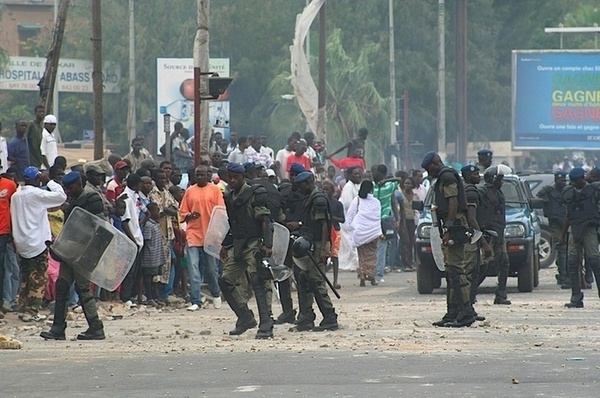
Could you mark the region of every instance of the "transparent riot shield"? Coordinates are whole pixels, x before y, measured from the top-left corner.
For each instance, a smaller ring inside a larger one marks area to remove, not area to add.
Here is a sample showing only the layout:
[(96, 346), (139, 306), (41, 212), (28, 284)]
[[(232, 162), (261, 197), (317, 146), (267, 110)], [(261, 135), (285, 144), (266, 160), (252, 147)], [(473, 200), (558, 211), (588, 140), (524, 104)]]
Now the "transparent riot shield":
[[(217, 206), (213, 209), (204, 243), (204, 251), (215, 258), (219, 258), (222, 241), (223, 241), (229, 230), (228, 218), (225, 206)], [(274, 230), (273, 239), (273, 250), (272, 257), (276, 264), (283, 264), (286, 256), (290, 238), (289, 230), (284, 226), (277, 223), (273, 223)]]
[(225, 206), (217, 206), (213, 208), (204, 242), (204, 251), (215, 258), (219, 258), (222, 243), (230, 228), (227, 214)]
[(435, 226), (431, 226), (430, 241), (433, 256), (435, 263), (437, 267), (440, 271), (445, 271), (445, 265), (444, 258), (442, 250), (442, 239), (439, 232), (438, 228)]
[(51, 249), (53, 256), (68, 264), (76, 271), (98, 286), (110, 291), (115, 290), (125, 277), (133, 264), (137, 254), (137, 246), (124, 234), (116, 229), (108, 222), (77, 206), (71, 213)]

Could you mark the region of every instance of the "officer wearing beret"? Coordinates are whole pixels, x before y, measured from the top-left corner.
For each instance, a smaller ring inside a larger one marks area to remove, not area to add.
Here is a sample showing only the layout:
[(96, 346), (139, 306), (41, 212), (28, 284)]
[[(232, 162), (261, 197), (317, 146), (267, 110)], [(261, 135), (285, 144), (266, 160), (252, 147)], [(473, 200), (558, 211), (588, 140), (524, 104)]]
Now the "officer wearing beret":
[[(67, 305), (71, 285), (75, 282), (75, 288), (78, 294), (88, 325), (88, 329), (77, 336), (77, 340), (101, 340), (105, 339), (103, 324), (98, 315), (97, 311), (96, 302), (90, 290), (90, 281), (76, 271), (68, 264), (61, 261), (58, 279), (56, 285), (55, 315), (51, 329), (40, 334), (41, 338), (55, 340), (65, 340)], [(62, 182), (68, 198), (67, 203), (63, 206), (64, 216), (66, 222), (74, 208), (79, 207), (99, 217), (104, 219), (104, 205), (100, 195), (89, 187), (83, 187), (81, 176), (78, 172), (73, 171), (63, 177)]]
[[(307, 197), (303, 207), (303, 214), (301, 226), (298, 235), (313, 243), (310, 255), (319, 264), (315, 265), (324, 269), (326, 261), (329, 256), (330, 244), (331, 217), (328, 199), (321, 189), (315, 186), (314, 174), (306, 170), (295, 177), (295, 182), (298, 186), (298, 190)], [(295, 330), (300, 331), (312, 330), (319, 331), (338, 329), (337, 315), (329, 296), (324, 278), (316, 268), (314, 263), (300, 269), (297, 281), (298, 287), (298, 296), (300, 315)], [(318, 327), (314, 325), (315, 316), (312, 306), (311, 293), (316, 301), (323, 318)]]
[(493, 153), (491, 150), (487, 149), (482, 149), (477, 152), (478, 158), (477, 166), (481, 172), (485, 171), (486, 169), (492, 165), (492, 157)]
[[(279, 189), (281, 194), (284, 217), (284, 223), (290, 232), (290, 242), (285, 262), (286, 265), (294, 270), (295, 279), (298, 280), (300, 271), (298, 267), (294, 267), (292, 256), (292, 246), (299, 233), (303, 216), (303, 209), (307, 196), (299, 190), (296, 181), (296, 176), (307, 171), (301, 164), (292, 163), (289, 174), (290, 182), (284, 181), (280, 184)], [(290, 278), (278, 283), (280, 301), (282, 308), (282, 313), (275, 320), (276, 324), (294, 323), (296, 320), (296, 311), (293, 307)], [(313, 299), (312, 294), (310, 294), (308, 299), (312, 304)], [(298, 303), (302, 306), (305, 303)]]
[(225, 195), (225, 203), (229, 219), (230, 229), (222, 244), (220, 256), (223, 263), (223, 273), (219, 280), (219, 286), (229, 305), (237, 317), (235, 328), (228, 333), (232, 335), (239, 335), (252, 328), (258, 326), (253, 313), (248, 307), (247, 299), (237, 282), (247, 272), (256, 298), (260, 322), (259, 328), (255, 338), (260, 339), (265, 339), (273, 337), (273, 321), (271, 315), (271, 306), (268, 297), (271, 293), (271, 283), (261, 278), (257, 271), (257, 257), (270, 257), (272, 253), (273, 229), (270, 212), (267, 206), (268, 198), (267, 191), (261, 186), (252, 186), (247, 183), (244, 177), (245, 169), (240, 163), (231, 163), (227, 166), (229, 190)]
[(571, 185), (563, 190), (563, 199), (566, 204), (567, 217), (563, 227), (561, 238), (559, 245), (564, 245), (569, 227), (571, 228), (571, 235), (569, 239), (567, 268), (571, 284), (571, 300), (564, 306), (568, 308), (583, 308), (583, 295), (581, 291), (579, 267), (581, 263), (581, 252), (585, 257), (585, 261), (591, 268), (594, 274), (597, 285), (600, 289), (600, 254), (598, 248), (598, 237), (597, 230), (600, 225), (600, 212), (598, 207), (600, 203), (600, 183), (589, 183), (584, 180), (585, 171), (580, 167), (575, 167), (569, 173)]
[(567, 249), (565, 245), (556, 245), (560, 241), (566, 215), (566, 205), (563, 199), (563, 191), (566, 185), (566, 172), (561, 170), (554, 173), (554, 183), (541, 188), (537, 195), (543, 202), (543, 211), (544, 215), (548, 220), (553, 241), (556, 247), (557, 253), (556, 264), (557, 262), (557, 272), (556, 276), (557, 282), (563, 289), (570, 289), (571, 287), (567, 271), (566, 254)]
[[(482, 237), (477, 242), (465, 244), (465, 271), (471, 283), (471, 304), (475, 305), (477, 290), (482, 279), (480, 275), (481, 260), (480, 249), (483, 249), (484, 257), (489, 257), (492, 253), (491, 249), (486, 239)], [(467, 219), (470, 228), (481, 231), (482, 229), (477, 218), (477, 209), (480, 204), (480, 200), (478, 188), (481, 178), (478, 167), (474, 165), (466, 165), (460, 170), (465, 183), (465, 192), (467, 204)], [(484, 320), (484, 318), (479, 316), (475, 313), (476, 320)]]
[(469, 326), (475, 321), (473, 309), (471, 305), (471, 284), (466, 274), (464, 252), (464, 245), (467, 241), (465, 232), (467, 224), (467, 203), (463, 183), (457, 172), (453, 169), (444, 165), (439, 155), (431, 150), (424, 157), (420, 167), (426, 169), (431, 178), (438, 178), (433, 186), (434, 194), (434, 209), (441, 229), (431, 233), (440, 233), (443, 244), (442, 249), (445, 264), (447, 285), (447, 312), (440, 321), (432, 323), (436, 326), (457, 327)]

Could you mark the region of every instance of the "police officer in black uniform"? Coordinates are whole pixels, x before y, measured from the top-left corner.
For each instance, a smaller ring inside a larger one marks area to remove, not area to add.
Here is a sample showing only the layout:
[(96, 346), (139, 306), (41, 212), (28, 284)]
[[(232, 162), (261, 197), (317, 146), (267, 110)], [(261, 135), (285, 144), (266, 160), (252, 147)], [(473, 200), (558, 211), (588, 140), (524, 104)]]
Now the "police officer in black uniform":
[[(300, 269), (294, 266), (292, 256), (292, 248), (294, 241), (298, 238), (303, 215), (303, 208), (307, 195), (300, 192), (294, 178), (301, 173), (307, 171), (303, 166), (297, 163), (292, 163), (289, 174), (291, 180), (282, 182), (279, 187), (283, 203), (283, 209), (285, 221), (284, 223), (290, 232), (290, 242), (286, 259), (285, 264), (294, 270), (294, 277), (298, 281)], [(296, 319), (296, 311), (293, 307), (291, 288), (291, 278), (278, 283), (282, 312), (275, 320), (275, 324), (295, 323)], [(312, 303), (313, 299), (312, 294), (309, 293), (306, 301)], [(299, 307), (305, 305), (305, 303), (299, 303)], [(301, 313), (305, 312), (300, 308)]]
[(566, 177), (567, 173), (561, 170), (554, 173), (554, 184), (545, 186), (541, 188), (537, 195), (543, 202), (543, 211), (544, 215), (548, 220), (553, 241), (557, 251), (557, 256), (556, 261), (558, 273), (556, 275), (557, 283), (564, 289), (571, 289), (566, 262), (567, 249), (565, 245), (557, 245), (561, 238), (566, 215), (566, 205), (563, 199), (563, 191), (566, 186)]
[[(496, 266), (498, 275), (498, 284), (495, 293), (494, 304), (506, 305), (510, 305), (511, 301), (507, 297), (506, 288), (509, 270), (509, 261), (506, 248), (506, 242), (504, 236), (504, 230), (506, 225), (505, 214), (505, 200), (504, 195), (501, 189), (504, 175), (512, 172), (508, 166), (502, 165), (488, 167), (484, 172), (484, 178), (485, 184), (479, 187), (480, 199), (480, 204), (477, 211), (477, 218), (481, 227), (485, 230), (489, 230), (493, 231), (498, 235), (491, 238), (491, 243), (493, 254), (493, 259), (489, 262), (483, 264), (481, 275), (484, 278), (491, 263)], [(481, 277), (479, 281), (483, 281)]]
[(559, 244), (564, 246), (569, 226), (571, 230), (568, 248), (568, 262), (567, 266), (571, 284), (572, 293), (570, 302), (564, 305), (568, 308), (583, 308), (583, 294), (581, 290), (579, 267), (584, 256), (586, 262), (593, 271), (598, 288), (600, 289), (600, 283), (598, 279), (600, 275), (600, 254), (598, 248), (599, 243), (597, 230), (600, 225), (600, 212), (598, 207), (600, 203), (600, 183), (588, 183), (584, 178), (585, 171), (580, 167), (575, 167), (569, 173), (571, 184), (563, 190), (563, 198), (567, 207), (567, 215)]
[[(298, 298), (300, 305), (300, 315), (298, 323), (293, 330), (298, 331), (312, 330), (319, 331), (338, 329), (337, 315), (328, 293), (324, 276), (316, 269), (316, 265), (323, 270), (330, 251), (330, 240), (331, 218), (328, 199), (321, 189), (316, 188), (313, 173), (306, 171), (296, 175), (295, 181), (300, 192), (307, 196), (303, 209), (302, 225), (298, 233), (301, 237), (296, 240), (293, 247), (295, 264), (301, 269), (297, 278), (298, 290)], [(312, 308), (312, 301), (308, 293), (313, 294), (323, 318), (318, 327), (314, 325), (315, 315)], [(306, 256), (299, 257), (296, 249), (301, 242), (307, 242), (311, 245)]]
[[(481, 260), (480, 250), (483, 249), (484, 257), (491, 257), (491, 249), (485, 238), (481, 237), (477, 242), (465, 244), (465, 261), (466, 267), (465, 272), (471, 283), (471, 304), (474, 305), (476, 301), (476, 296), (481, 278), (480, 274)], [(478, 167), (473, 165), (467, 165), (460, 169), (465, 183), (465, 190), (467, 205), (467, 218), (469, 226), (476, 230), (481, 231), (481, 227), (477, 218), (477, 210), (480, 204), (478, 185), (481, 178)], [(474, 313), (475, 319), (479, 321), (486, 319)]]
[(229, 181), (229, 190), (225, 195), (225, 203), (229, 219), (230, 229), (222, 245), (220, 256), (224, 264), (223, 273), (219, 280), (221, 290), (231, 308), (237, 317), (236, 327), (228, 333), (232, 335), (239, 335), (257, 325), (253, 312), (248, 308), (247, 299), (237, 282), (247, 272), (256, 298), (260, 321), (259, 329), (256, 335), (256, 339), (265, 339), (273, 337), (273, 321), (271, 315), (271, 306), (268, 300), (271, 283), (259, 275), (256, 263), (263, 257), (270, 257), (272, 253), (273, 228), (269, 210), (267, 206), (268, 198), (267, 191), (261, 186), (250, 186), (244, 179), (245, 169), (240, 163), (232, 163), (227, 166)]

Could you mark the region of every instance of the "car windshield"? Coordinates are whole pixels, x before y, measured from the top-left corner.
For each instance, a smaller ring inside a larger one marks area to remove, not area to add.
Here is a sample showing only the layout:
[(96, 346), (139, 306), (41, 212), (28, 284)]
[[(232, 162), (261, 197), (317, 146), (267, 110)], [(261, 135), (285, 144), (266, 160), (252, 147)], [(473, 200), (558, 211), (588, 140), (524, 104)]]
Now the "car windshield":
[(505, 179), (502, 187), (502, 191), (505, 197), (505, 202), (507, 207), (516, 208), (521, 208), (526, 206), (526, 202), (523, 197), (522, 193), (519, 189), (517, 181), (512, 179)]

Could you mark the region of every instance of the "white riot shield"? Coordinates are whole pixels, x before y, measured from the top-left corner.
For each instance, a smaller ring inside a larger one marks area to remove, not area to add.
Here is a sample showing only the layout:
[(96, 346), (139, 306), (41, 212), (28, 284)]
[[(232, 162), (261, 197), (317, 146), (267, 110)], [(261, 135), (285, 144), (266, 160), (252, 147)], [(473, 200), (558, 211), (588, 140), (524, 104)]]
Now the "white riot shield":
[(445, 271), (445, 267), (444, 258), (442, 250), (442, 239), (436, 226), (432, 225), (430, 235), (430, 242), (432, 250), (433, 257), (436, 265), (440, 271)]
[[(207, 233), (205, 238), (204, 247), (205, 252), (216, 258), (220, 258), (220, 253), (221, 245), (230, 228), (225, 206), (217, 206), (213, 209), (210, 220)], [(271, 256), (276, 264), (283, 264), (287, 253), (290, 237), (289, 230), (284, 226), (277, 223), (273, 223), (274, 230), (273, 237), (273, 252)]]
[(230, 228), (227, 214), (225, 206), (217, 206), (213, 208), (204, 243), (204, 251), (210, 255), (218, 259), (220, 256), (220, 252), (222, 243)]
[(137, 254), (137, 246), (124, 234), (116, 229), (108, 222), (79, 207), (75, 207), (64, 225), (59, 235), (51, 247), (53, 256), (68, 264), (75, 270), (95, 284), (109, 291), (114, 291), (124, 279), (134, 262)]
[(273, 223), (274, 230), (273, 237), (272, 258), (274, 262), (278, 265), (283, 265), (287, 254), (290, 239), (290, 233), (288, 229), (284, 226), (278, 223)]

